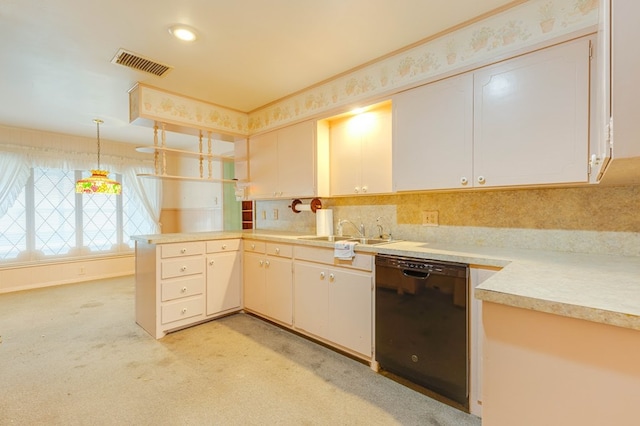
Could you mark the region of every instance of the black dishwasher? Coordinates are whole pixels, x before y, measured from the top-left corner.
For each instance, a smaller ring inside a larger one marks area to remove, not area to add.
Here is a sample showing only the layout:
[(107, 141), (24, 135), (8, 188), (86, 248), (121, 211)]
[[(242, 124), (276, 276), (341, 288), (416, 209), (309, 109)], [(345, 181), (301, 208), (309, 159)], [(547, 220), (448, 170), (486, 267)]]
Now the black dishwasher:
[(376, 256), (375, 333), (375, 357), (381, 370), (389, 372), (445, 397), (468, 408), (468, 316), (467, 309), (469, 265), (381, 254)]

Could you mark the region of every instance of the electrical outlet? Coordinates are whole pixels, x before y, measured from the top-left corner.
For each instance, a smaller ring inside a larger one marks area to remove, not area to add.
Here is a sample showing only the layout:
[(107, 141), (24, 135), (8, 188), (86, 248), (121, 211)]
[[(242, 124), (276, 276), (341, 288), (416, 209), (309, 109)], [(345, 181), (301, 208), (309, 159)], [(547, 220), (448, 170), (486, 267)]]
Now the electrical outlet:
[(422, 213), (422, 225), (429, 226), (438, 226), (438, 211), (432, 211), (424, 210)]
[(278, 209), (273, 209), (273, 213), (272, 216), (273, 220), (278, 220)]

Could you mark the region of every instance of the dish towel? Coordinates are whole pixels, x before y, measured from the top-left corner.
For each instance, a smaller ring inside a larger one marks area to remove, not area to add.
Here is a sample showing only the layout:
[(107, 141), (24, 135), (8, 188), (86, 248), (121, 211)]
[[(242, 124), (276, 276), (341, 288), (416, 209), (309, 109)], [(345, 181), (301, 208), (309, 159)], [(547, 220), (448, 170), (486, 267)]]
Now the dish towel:
[(334, 249), (334, 257), (341, 260), (351, 260), (355, 255), (355, 247), (358, 242), (352, 241), (348, 241), (339, 241), (335, 242)]

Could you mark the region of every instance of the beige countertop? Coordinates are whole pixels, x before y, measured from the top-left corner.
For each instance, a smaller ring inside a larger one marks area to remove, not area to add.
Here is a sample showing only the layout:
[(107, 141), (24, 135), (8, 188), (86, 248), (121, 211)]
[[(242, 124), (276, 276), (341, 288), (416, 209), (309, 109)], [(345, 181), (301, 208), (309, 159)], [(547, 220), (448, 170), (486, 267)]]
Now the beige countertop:
[[(501, 248), (460, 246), (409, 241), (396, 241), (377, 245), (356, 245), (356, 251), (407, 256), (465, 263), (477, 268), (501, 269), (476, 289), (476, 297), (481, 300), (633, 329), (640, 330), (640, 258), (615, 256)], [(304, 235), (277, 231), (254, 230), (231, 232), (208, 232), (133, 236), (133, 240), (150, 244), (157, 244), (230, 238), (257, 239), (333, 248), (333, 243), (300, 239)]]

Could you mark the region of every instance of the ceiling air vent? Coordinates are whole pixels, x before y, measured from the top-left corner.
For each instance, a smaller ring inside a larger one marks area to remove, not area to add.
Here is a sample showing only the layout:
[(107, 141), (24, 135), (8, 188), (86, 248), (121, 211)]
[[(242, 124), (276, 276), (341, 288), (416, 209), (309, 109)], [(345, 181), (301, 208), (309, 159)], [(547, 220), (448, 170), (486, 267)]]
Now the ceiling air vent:
[(172, 69), (173, 67), (153, 61), (131, 52), (121, 49), (116, 54), (111, 61), (112, 63), (121, 65), (158, 76), (162, 77), (166, 73)]

